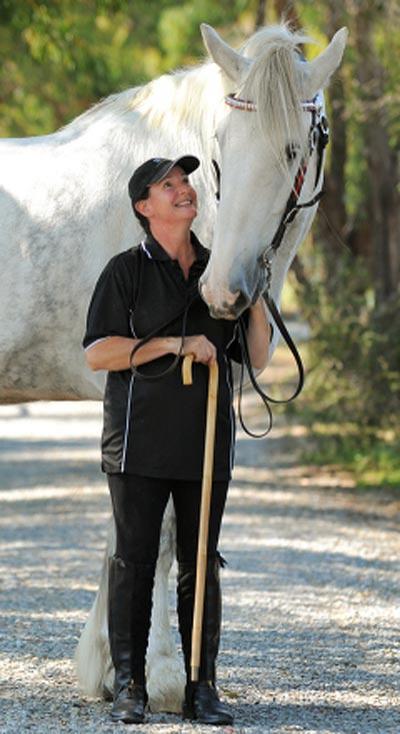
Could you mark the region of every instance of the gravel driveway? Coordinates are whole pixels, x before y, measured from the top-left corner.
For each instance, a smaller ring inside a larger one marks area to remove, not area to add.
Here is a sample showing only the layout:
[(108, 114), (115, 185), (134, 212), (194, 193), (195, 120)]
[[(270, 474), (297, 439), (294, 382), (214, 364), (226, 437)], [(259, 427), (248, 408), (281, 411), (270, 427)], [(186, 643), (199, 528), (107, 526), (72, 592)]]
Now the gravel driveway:
[[(286, 425), (280, 418), (268, 440), (257, 441), (238, 434), (236, 469), (223, 529), (221, 549), (229, 564), (223, 572), (224, 602), (224, 627), (219, 665), (219, 686), (235, 711), (235, 728), (225, 727), (222, 732), (387, 734), (400, 732), (399, 598), (400, 594), (399, 551), (400, 496), (383, 492), (356, 492), (347, 478), (300, 465), (296, 457), (304, 439), (302, 425)], [(96, 590), (105, 541), (109, 502), (104, 480), (98, 468), (99, 405), (94, 403), (40, 403), (27, 406), (13, 406), (0, 408), (1, 585), (0, 730), (3, 734), (75, 732), (81, 734), (113, 732), (210, 732), (222, 729), (183, 724), (178, 716), (151, 714), (148, 724), (134, 727), (108, 723), (108, 703), (82, 699), (77, 688), (71, 658)], [(256, 423), (259, 418), (251, 396), (246, 407)]]

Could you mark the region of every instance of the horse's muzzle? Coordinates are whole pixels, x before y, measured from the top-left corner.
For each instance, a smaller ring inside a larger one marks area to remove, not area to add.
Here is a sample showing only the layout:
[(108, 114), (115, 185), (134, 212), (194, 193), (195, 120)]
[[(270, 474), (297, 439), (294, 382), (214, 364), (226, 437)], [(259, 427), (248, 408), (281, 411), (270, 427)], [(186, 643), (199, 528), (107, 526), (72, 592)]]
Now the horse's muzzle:
[(200, 290), (201, 296), (208, 306), (211, 317), (217, 319), (234, 320), (238, 318), (243, 311), (250, 305), (249, 298), (240, 292), (238, 293), (234, 302), (230, 303), (227, 300), (217, 304), (208, 302), (201, 288)]
[(229, 289), (219, 288), (211, 288), (207, 281), (198, 283), (201, 297), (209, 307), (210, 314), (213, 318), (231, 320), (237, 319), (241, 315), (245, 309), (254, 304), (265, 286), (265, 272), (258, 267), (256, 274), (256, 281), (251, 289), (243, 278)]

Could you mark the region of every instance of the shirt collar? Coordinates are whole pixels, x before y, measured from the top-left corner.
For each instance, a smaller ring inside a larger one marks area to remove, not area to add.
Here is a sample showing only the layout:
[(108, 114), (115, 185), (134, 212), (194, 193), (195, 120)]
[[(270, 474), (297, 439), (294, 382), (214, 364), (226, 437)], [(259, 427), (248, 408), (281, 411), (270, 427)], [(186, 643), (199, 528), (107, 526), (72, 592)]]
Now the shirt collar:
[[(152, 234), (147, 234), (145, 239), (142, 241), (141, 246), (146, 255), (151, 259), (162, 261), (167, 261), (172, 259), (166, 251), (153, 236)], [(209, 251), (199, 241), (192, 230), (190, 233), (191, 242), (194, 248), (196, 256), (196, 262), (207, 262), (209, 258)]]

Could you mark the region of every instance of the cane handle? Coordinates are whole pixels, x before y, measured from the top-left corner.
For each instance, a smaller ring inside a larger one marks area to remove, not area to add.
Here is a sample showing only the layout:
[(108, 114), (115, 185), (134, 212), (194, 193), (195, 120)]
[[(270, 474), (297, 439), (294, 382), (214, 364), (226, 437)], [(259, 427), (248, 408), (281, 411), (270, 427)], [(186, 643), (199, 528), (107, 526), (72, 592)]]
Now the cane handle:
[(193, 354), (189, 354), (184, 357), (182, 365), (182, 379), (184, 385), (192, 385), (193, 382), (192, 373)]

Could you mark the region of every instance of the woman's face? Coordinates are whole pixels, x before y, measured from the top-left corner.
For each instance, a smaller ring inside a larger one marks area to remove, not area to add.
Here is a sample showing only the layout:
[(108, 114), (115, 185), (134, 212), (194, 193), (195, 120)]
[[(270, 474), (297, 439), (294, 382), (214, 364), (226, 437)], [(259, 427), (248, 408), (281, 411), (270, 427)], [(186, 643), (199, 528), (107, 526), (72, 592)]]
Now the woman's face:
[(137, 202), (136, 206), (141, 214), (148, 218), (150, 223), (166, 223), (171, 224), (186, 221), (190, 224), (197, 215), (197, 196), (196, 192), (189, 182), (189, 177), (179, 166), (175, 166), (162, 181), (152, 184), (149, 188), (149, 194), (148, 198)]

